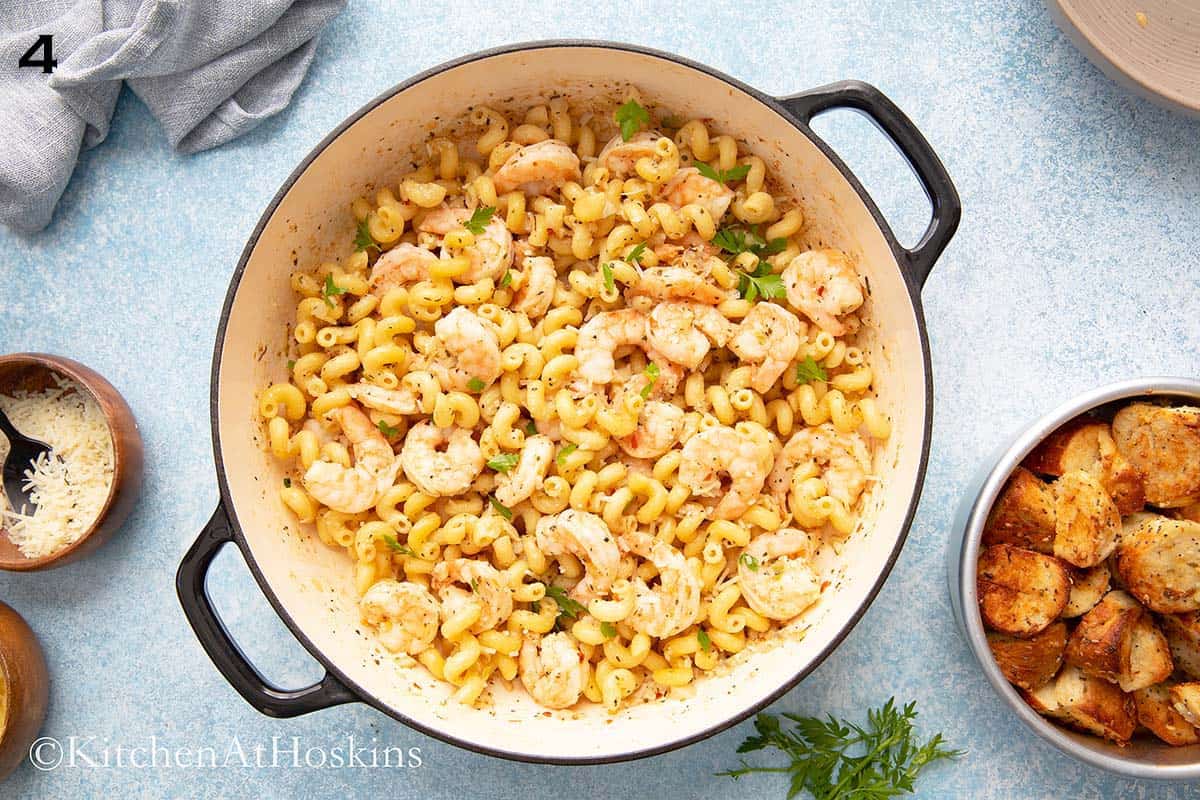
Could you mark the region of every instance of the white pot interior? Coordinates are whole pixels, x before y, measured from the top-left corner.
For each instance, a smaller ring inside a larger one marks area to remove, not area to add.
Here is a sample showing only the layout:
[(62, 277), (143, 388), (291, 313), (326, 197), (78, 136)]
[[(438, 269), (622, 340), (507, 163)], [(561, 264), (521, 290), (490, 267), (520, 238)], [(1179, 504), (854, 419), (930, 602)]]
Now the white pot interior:
[[(653, 55), (596, 47), (559, 46), (494, 55), (443, 71), (386, 99), (344, 131), (301, 174), (268, 220), (246, 266), (225, 330), (217, 388), (221, 455), (235, 515), (259, 570), (294, 625), (351, 681), (396, 714), (467, 744), (520, 757), (556, 759), (614, 758), (700, 736), (768, 698), (818, 659), (859, 612), (886, 565), (900, 536), (918, 478), (926, 414), (925, 371), (917, 317), (895, 257), (866, 205), (830, 160), (802, 133), (750, 94), (695, 68)], [(276, 496), (284, 472), (267, 451), (256, 410), (256, 392), (273, 381), (285, 380), (285, 360), (294, 304), (288, 273), (343, 255), (353, 232), (350, 201), (384, 184), (395, 185), (411, 153), (440, 125), (463, 118), (468, 107), (485, 102), (500, 108), (523, 108), (564, 92), (576, 107), (618, 94), (631, 82), (643, 96), (686, 117), (711, 118), (713, 127), (745, 140), (805, 207), (810, 245), (840, 247), (855, 256), (872, 289), (867, 312), (873, 332), (862, 344), (876, 370), (880, 404), (893, 419), (894, 434), (877, 455), (878, 484), (866, 504), (861, 527), (829, 566), (834, 584), (819, 603), (769, 646), (739, 654), (715, 675), (697, 682), (692, 696), (639, 705), (612, 717), (600, 707), (550, 713), (517, 692), (497, 691), (491, 708), (471, 709), (448, 701), (449, 691), (419, 667), (407, 666), (378, 645), (359, 619), (350, 563), (288, 514)]]

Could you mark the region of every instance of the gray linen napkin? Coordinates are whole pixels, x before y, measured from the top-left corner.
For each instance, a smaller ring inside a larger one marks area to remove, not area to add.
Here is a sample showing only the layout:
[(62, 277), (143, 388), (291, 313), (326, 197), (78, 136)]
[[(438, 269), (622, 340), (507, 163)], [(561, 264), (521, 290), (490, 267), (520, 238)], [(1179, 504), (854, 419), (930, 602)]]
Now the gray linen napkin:
[[(81, 147), (91, 147), (104, 140), (123, 80), (160, 122), (172, 146), (188, 154), (229, 142), (287, 106), (313, 58), (319, 33), (345, 4), (346, 0), (7, 0), (0, 0), (0, 222), (19, 230), (36, 232), (47, 225), (74, 169)], [(53, 34), (53, 57), (59, 62), (51, 75), (38, 68), (17, 68), (18, 61), (42, 34)]]

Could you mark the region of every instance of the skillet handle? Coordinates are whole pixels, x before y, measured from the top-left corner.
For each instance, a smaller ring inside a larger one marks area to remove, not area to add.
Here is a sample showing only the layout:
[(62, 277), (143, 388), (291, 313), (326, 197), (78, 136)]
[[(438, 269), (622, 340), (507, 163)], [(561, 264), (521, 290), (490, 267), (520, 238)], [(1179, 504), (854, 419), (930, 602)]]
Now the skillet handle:
[(932, 205), (932, 219), (917, 245), (911, 249), (902, 249), (910, 277), (920, 286), (924, 284), (933, 266), (956, 231), (961, 215), (961, 202), (949, 174), (924, 137), (912, 122), (894, 103), (875, 87), (864, 82), (851, 80), (833, 83), (778, 100), (784, 108), (807, 126), (819, 113), (838, 108), (847, 108), (864, 114), (890, 139), (915, 173)]
[(333, 675), (327, 672), (322, 681), (296, 691), (281, 689), (268, 682), (248, 660), (231, 636), (216, 613), (207, 591), (206, 578), (212, 560), (225, 545), (234, 542), (231, 524), (223, 505), (219, 506), (181, 562), (176, 579), (177, 593), (186, 617), (205, 650), (223, 676), (248, 703), (262, 713), (273, 717), (288, 718), (357, 700), (357, 696)]

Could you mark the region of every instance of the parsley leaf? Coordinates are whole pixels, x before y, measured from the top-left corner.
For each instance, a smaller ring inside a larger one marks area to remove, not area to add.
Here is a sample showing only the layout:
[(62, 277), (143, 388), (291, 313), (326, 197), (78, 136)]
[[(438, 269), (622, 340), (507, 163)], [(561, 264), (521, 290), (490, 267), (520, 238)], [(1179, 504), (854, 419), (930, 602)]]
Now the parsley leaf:
[(489, 501), (493, 509), (503, 517), (506, 521), (511, 521), (513, 517), (513, 513), (512, 510), (502, 504), (494, 496), (489, 496)]
[(505, 473), (509, 472), (519, 462), (519, 455), (514, 453), (499, 454), (489, 459), (486, 463), (488, 467), (498, 472)]
[(475, 235), (481, 235), (497, 209), (492, 206), (487, 206), (475, 209), (470, 218), (462, 226)]
[(607, 261), (601, 264), (601, 268), (605, 290), (611, 294), (615, 289), (615, 281), (611, 266)]
[(390, 534), (384, 534), (382, 538), (388, 547), (393, 551), (401, 554), (410, 556), (414, 555), (412, 549), (400, 544), (395, 536)]
[(335, 284), (333, 278), (332, 273), (328, 273), (322, 291), (322, 295), (324, 300), (331, 309), (335, 306), (332, 297), (344, 294), (348, 291), (346, 288), (340, 287)]
[(701, 627), (698, 631), (697, 636), (700, 648), (703, 652), (707, 653), (711, 651), (712, 646), (709, 634)]
[(498, 284), (499, 288), (506, 288), (511, 285), (512, 281), (512, 277), (511, 270), (506, 270), (504, 274), (500, 280)]
[[(868, 710), (866, 726), (833, 718), (804, 717), (789, 713), (779, 716), (763, 713), (755, 718), (756, 733), (743, 741), (737, 752), (744, 753), (772, 748), (783, 752), (791, 762), (784, 766), (752, 766), (743, 760), (739, 768), (716, 774), (736, 779), (750, 773), (784, 773), (791, 777), (789, 798), (805, 792), (820, 800), (849, 800), (853, 798), (887, 798), (914, 793), (914, 782), (923, 769), (933, 762), (961, 757), (965, 752), (949, 749), (940, 733), (922, 744), (914, 731), (915, 702), (898, 709), (892, 697), (881, 708)], [(785, 720), (793, 724), (789, 730), (783, 727)]]
[(711, 242), (728, 253), (735, 256), (743, 252), (750, 252), (762, 259), (783, 251), (787, 245), (787, 239), (781, 236), (768, 241), (763, 239), (756, 229), (750, 229), (734, 227), (725, 227), (718, 230)]
[(354, 243), (356, 251), (366, 251), (373, 249), (379, 252), (380, 248), (371, 235), (369, 229), (368, 219), (363, 219), (358, 225)]
[(480, 379), (476, 377), (473, 377), (468, 381), (467, 386), (468, 390), (476, 393), (481, 392), (486, 388), (486, 384)]
[(797, 364), (796, 375), (796, 379), (798, 383), (807, 383), (813, 381), (824, 381), (828, 378), (826, 370), (810, 356), (806, 357), (804, 361)]
[(526, 424), (524, 428), (526, 435), (532, 436), (537, 434), (537, 429), (536, 424), (533, 420), (529, 420)]
[(577, 618), (586, 611), (585, 607), (580, 603), (572, 599), (568, 596), (563, 588), (552, 585), (548, 585), (546, 591), (546, 596), (554, 600), (559, 608), (558, 619), (559, 623), (565, 618), (573, 620)]
[(729, 170), (725, 170), (715, 169), (705, 162), (698, 160), (693, 164), (701, 175), (724, 185), (731, 181), (735, 181), (744, 179), (750, 170), (750, 165), (746, 164), (738, 165)]
[(578, 448), (577, 443), (569, 443), (561, 448), (556, 456), (556, 461), (559, 466), (564, 466), (566, 458)]
[(640, 262), (646, 248), (646, 242), (641, 242), (633, 248), (624, 258), (625, 261), (632, 264), (636, 264), (640, 266)]
[(744, 552), (739, 558), (739, 562), (744, 565), (753, 572), (757, 572), (759, 568), (759, 562), (755, 557)]
[(391, 426), (384, 420), (381, 419), (376, 423), (379, 430), (385, 437), (390, 438), (396, 436), (400, 431), (400, 426)]
[(293, 371), (296, 363), (295, 359), (288, 359), (286, 363), (289, 372)]
[(781, 276), (773, 272), (769, 263), (761, 260), (753, 272), (738, 271), (739, 280), (738, 289), (740, 296), (753, 302), (760, 298), (766, 300), (783, 297), (786, 292)]
[(661, 370), (657, 363), (652, 362), (645, 368), (645, 374), (649, 377), (649, 381), (642, 389), (640, 393), (643, 399), (648, 399), (653, 388), (656, 383), (658, 378), (661, 374)]
[(476, 578), (472, 578), (469, 583), (472, 593), (478, 593), (478, 583)]
[(635, 100), (631, 99), (615, 110), (614, 119), (619, 126), (623, 141), (628, 141), (642, 128), (650, 122), (650, 113)]
[(617, 630), (613, 624), (609, 622), (602, 622), (600, 626), (600, 630), (603, 636), (610, 639), (617, 637)]

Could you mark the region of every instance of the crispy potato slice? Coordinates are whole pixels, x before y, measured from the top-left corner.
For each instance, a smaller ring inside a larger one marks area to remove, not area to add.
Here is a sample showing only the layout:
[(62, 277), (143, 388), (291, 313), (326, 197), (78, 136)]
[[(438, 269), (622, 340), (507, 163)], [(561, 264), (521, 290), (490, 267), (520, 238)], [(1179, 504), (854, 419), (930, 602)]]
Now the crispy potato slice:
[(1183, 614), (1165, 614), (1160, 616), (1161, 627), (1167, 639), (1176, 668), (1194, 680), (1200, 680), (1200, 612), (1190, 612)]
[(1066, 624), (1060, 621), (1052, 624), (1045, 630), (1028, 639), (1023, 639), (996, 632), (987, 632), (988, 644), (1001, 671), (1009, 682), (1025, 690), (1032, 691), (1044, 685), (1054, 677), (1062, 663), (1064, 650), (1067, 642)]
[(1072, 585), (1067, 605), (1061, 615), (1067, 618), (1081, 616), (1093, 608), (1104, 596), (1109, 591), (1111, 575), (1107, 562), (1103, 562), (1089, 569), (1072, 569)]
[(1024, 467), (1017, 467), (1013, 473), (990, 511), (981, 539), (984, 546), (1007, 544), (1048, 554), (1052, 553), (1055, 533), (1054, 498), (1049, 486)]
[(977, 587), (980, 612), (985, 625), (997, 631), (1021, 638), (1027, 638), (1040, 633), (1061, 615), (1069, 596), (1071, 579), (1066, 566), (1054, 557), (1006, 545), (995, 545), (983, 551), (977, 565)]
[(1082, 470), (1098, 478), (1122, 515), (1141, 510), (1145, 503), (1144, 482), (1139, 470), (1117, 450), (1109, 424), (1084, 416), (1070, 421), (1049, 436), (1028, 455), (1023, 463), (1032, 471), (1039, 474), (1057, 477), (1076, 470)]
[(1138, 470), (1144, 478), (1146, 501), (1153, 505), (1166, 508), (1186, 506), (1200, 500), (1200, 407), (1167, 407), (1143, 403), (1134, 403), (1120, 410), (1114, 417), (1112, 429), (1118, 449)]
[(1053, 547), (1055, 556), (1076, 566), (1084, 568), (1095, 566), (1109, 556), (1115, 548), (1121, 528), (1121, 518), (1113, 501), (1097, 478), (1081, 470), (1076, 470), (1060, 476), (1053, 485), (1055, 504), (1056, 533)]
[(1173, 746), (1185, 746), (1200, 743), (1200, 731), (1173, 708), (1168, 684), (1159, 684), (1138, 690), (1134, 694), (1138, 721), (1164, 742)]
[(1174, 685), (1168, 690), (1174, 710), (1193, 726), (1200, 727), (1200, 682), (1189, 682)]
[(1128, 675), (1133, 645), (1134, 630), (1138, 622), (1147, 614), (1133, 597), (1122, 591), (1111, 591), (1092, 609), (1083, 616), (1069, 638), (1065, 654), (1066, 663), (1077, 667), (1089, 674), (1117, 684), (1122, 673)]
[(1143, 519), (1130, 530), (1126, 529), (1115, 552), (1116, 572), (1130, 593), (1151, 610), (1161, 613), (1180, 613), (1200, 609), (1200, 523), (1157, 517)]
[(1103, 737), (1122, 744), (1128, 742), (1136, 729), (1136, 707), (1133, 697), (1107, 681), (1087, 674), (1076, 667), (1068, 665), (1062, 669), (1055, 681), (1033, 693), (1025, 693), (1026, 701), (1038, 712), (1064, 722), (1082, 731)]
[(1118, 683), (1124, 691), (1131, 692), (1159, 683), (1169, 678), (1174, 671), (1174, 664), (1166, 637), (1158, 627), (1150, 614), (1146, 614), (1134, 627), (1128, 672), (1119, 676)]

